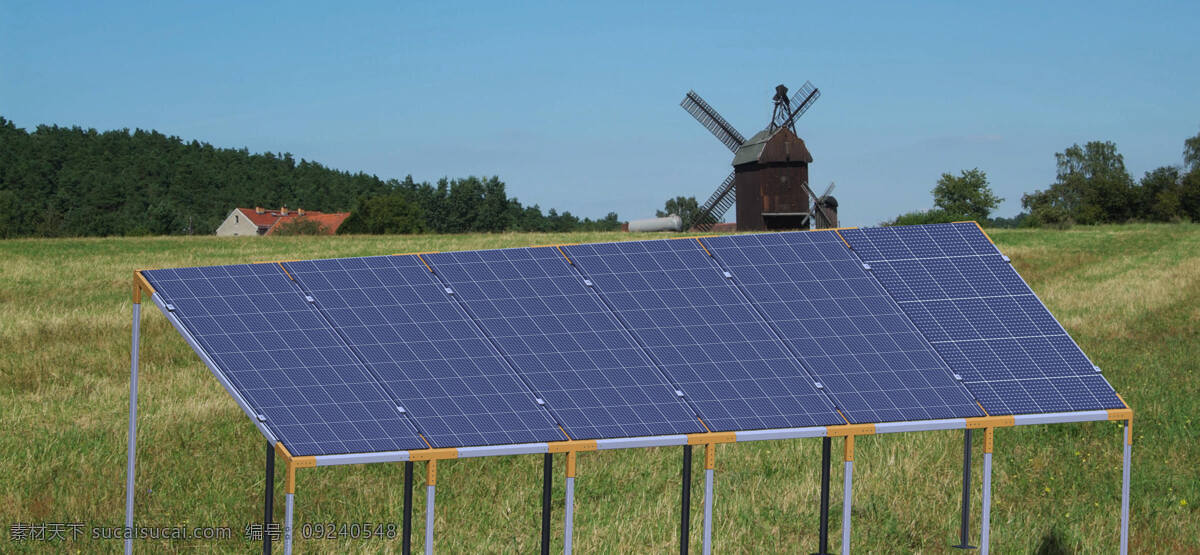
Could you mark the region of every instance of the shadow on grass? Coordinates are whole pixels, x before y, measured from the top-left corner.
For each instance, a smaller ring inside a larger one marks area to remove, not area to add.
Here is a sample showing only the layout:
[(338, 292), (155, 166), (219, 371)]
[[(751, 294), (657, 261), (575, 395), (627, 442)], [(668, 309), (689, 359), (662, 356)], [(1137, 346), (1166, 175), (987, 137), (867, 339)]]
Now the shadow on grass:
[(1042, 538), (1034, 553), (1037, 555), (1069, 555), (1074, 552), (1067, 545), (1057, 528), (1053, 528)]

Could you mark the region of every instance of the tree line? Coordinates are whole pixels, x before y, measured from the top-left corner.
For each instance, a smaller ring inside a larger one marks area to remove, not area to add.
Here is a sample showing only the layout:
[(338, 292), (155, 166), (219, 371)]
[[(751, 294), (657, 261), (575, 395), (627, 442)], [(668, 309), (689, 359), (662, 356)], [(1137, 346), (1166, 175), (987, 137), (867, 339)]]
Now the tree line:
[(1003, 200), (993, 194), (985, 172), (977, 168), (963, 171), (958, 175), (944, 173), (932, 191), (934, 204), (932, 209), (902, 214), (884, 224), (897, 225), (975, 220), (999, 227), (1063, 227), (1076, 224), (1124, 223), (1134, 221), (1155, 222), (1200, 221), (1200, 133), (1184, 141), (1183, 165), (1159, 167), (1146, 173), (1136, 181), (1125, 168), (1123, 157), (1112, 141), (1091, 141), (1083, 145), (1075, 144), (1056, 154), (1056, 179), (1047, 188), (1023, 194), (1021, 200), (1023, 211), (1013, 218), (989, 218)]
[(341, 231), (357, 233), (454, 233), (477, 232), (606, 230), (620, 228), (617, 213), (595, 221), (552, 209), (544, 213), (538, 205), (526, 206), (508, 195), (499, 177), (442, 179), (435, 184), (395, 179), (384, 180), (374, 175), (337, 170), (284, 153), (252, 153), (245, 149), (220, 148), (194, 140), (190, 142), (154, 131), (124, 129), (101, 132), (94, 129), (40, 125), (30, 133), (0, 115), (0, 237), (41, 237), (211, 234), (234, 207), (283, 206), (328, 212), (352, 211)]

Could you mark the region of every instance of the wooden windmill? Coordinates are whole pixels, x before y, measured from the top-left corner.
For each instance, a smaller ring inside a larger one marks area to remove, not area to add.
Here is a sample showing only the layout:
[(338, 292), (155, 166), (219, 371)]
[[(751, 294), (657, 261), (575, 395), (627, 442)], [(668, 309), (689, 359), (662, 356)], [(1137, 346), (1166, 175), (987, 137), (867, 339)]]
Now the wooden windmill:
[(776, 87), (772, 117), (768, 126), (748, 140), (694, 91), (688, 92), (680, 104), (735, 154), (732, 164), (735, 169), (718, 187), (689, 222), (684, 222), (686, 228), (707, 231), (736, 203), (737, 230), (806, 229), (814, 225), (818, 227), (833, 227), (837, 226), (836, 201), (830, 195), (832, 184), (820, 198), (808, 187), (808, 166), (813, 160), (804, 142), (795, 132), (795, 121), (808, 110), (821, 94), (811, 82), (807, 82), (789, 98), (787, 87), (781, 84)]

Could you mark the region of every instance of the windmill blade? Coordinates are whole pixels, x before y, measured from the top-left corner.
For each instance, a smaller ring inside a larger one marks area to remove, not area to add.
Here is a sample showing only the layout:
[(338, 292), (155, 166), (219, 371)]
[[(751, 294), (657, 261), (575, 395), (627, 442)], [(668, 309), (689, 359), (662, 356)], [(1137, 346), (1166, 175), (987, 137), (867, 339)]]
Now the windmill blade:
[(831, 181), (829, 185), (823, 193), (818, 198), (823, 198), (827, 197), (831, 194), (835, 187), (835, 182)]
[(728, 176), (701, 207), (695, 216), (685, 224), (684, 229), (695, 229), (699, 231), (708, 231), (718, 222), (735, 202), (734, 185), (735, 174), (731, 172)]
[(820, 96), (820, 90), (814, 86), (810, 82), (806, 81), (805, 85), (792, 97), (791, 105), (795, 106), (784, 122), (779, 126), (790, 126), (811, 107)]
[[(817, 197), (808, 186), (808, 184), (804, 182), (803, 187), (812, 199), (816, 210), (819, 211), (826, 222), (831, 222), (835, 220), (829, 216), (831, 215), (822, 203), (821, 200), (825, 195), (821, 197)], [(830, 191), (832, 188), (832, 182), (829, 189)]]
[(741, 134), (694, 91), (689, 91), (680, 105), (732, 151), (736, 151), (746, 140)]

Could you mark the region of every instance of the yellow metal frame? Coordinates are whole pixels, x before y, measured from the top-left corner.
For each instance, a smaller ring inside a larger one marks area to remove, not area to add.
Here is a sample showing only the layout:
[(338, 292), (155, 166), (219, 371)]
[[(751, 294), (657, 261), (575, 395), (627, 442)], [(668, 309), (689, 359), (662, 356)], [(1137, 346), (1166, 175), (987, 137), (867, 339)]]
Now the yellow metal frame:
[(577, 451), (567, 451), (566, 472), (566, 478), (572, 478), (576, 477)]
[(1133, 436), (1132, 432), (1133, 426), (1133, 411), (1120, 395), (1116, 394), (1118, 398), (1126, 408), (1120, 409), (1108, 409), (1108, 421), (1125, 421), (1125, 440), (1128, 445), (1132, 445), (1133, 441)]
[(426, 482), (427, 486), (435, 486), (437, 479), (437, 460), (433, 459), (428, 461), (426, 465)]
[(295, 471), (299, 468), (312, 468), (316, 466), (316, 461), (314, 456), (293, 456), (284, 445), (282, 442), (276, 442), (275, 447), (276, 453), (284, 460), (286, 467), (285, 493), (290, 494), (294, 494), (295, 490)]
[(736, 442), (736, 432), (708, 432), (704, 433), (687, 434), (687, 445), (702, 445), (722, 443), (732, 443)]
[(598, 444), (596, 440), (572, 440), (568, 441), (551, 442), (547, 443), (547, 453), (568, 453), (584, 451), (594, 451), (598, 450)]
[(872, 435), (876, 433), (876, 424), (872, 423), (866, 424), (849, 424), (826, 427), (826, 437), (846, 437), (858, 435)]
[(454, 459), (458, 458), (458, 448), (431, 448), (429, 449), (413, 450), (409, 451), (409, 461), (430, 461), (437, 460)]
[(142, 273), (145, 270), (134, 270), (133, 275), (132, 300), (133, 304), (140, 304), (143, 291), (148, 295), (152, 295), (155, 291), (148, 281)]
[(966, 429), (975, 429), (1001, 427), (1010, 427), (1015, 426), (1015, 417), (1011, 415), (1006, 416), (990, 416), (984, 417), (966, 418)]

